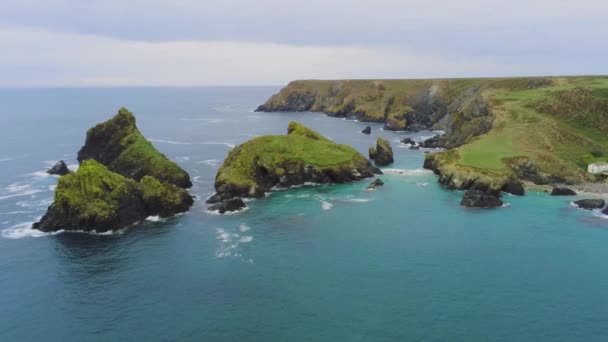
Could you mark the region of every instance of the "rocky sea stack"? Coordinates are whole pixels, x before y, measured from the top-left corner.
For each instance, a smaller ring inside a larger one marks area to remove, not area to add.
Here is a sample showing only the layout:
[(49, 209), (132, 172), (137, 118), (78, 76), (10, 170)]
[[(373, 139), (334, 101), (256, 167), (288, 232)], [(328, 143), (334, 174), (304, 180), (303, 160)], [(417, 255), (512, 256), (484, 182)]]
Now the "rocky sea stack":
[(93, 128), (88, 131), (86, 143), (79, 153), (80, 166), (77, 172), (68, 174), (60, 178), (55, 192), (54, 201), (40, 221), (32, 227), (44, 231), (71, 230), (93, 231), (101, 232), (118, 229), (138, 222), (150, 216), (168, 217), (189, 210), (193, 203), (193, 199), (184, 188), (191, 185), (188, 174), (158, 151), (141, 134), (135, 125), (135, 117), (123, 107), (114, 118)]
[(61, 160), (55, 164), (52, 168), (47, 171), (48, 174), (62, 176), (68, 174), (70, 171), (67, 166), (65, 162)]
[(602, 199), (581, 199), (583, 200), (578, 200), (573, 203), (578, 207), (582, 209), (590, 210), (597, 209), (603, 209), (606, 204), (606, 202)]
[(346, 183), (370, 177), (382, 173), (376, 168), (364, 157), (352, 147), (335, 143), (316, 132), (296, 122), (290, 122), (287, 135), (270, 135), (254, 138), (236, 147), (231, 151), (218, 171), (215, 182), (216, 193), (206, 202), (211, 204), (209, 210), (230, 211), (232, 203), (242, 208), (239, 202), (232, 200), (236, 198), (259, 198), (275, 187), (286, 188), (307, 183)]
[(376, 143), (376, 147), (371, 147), (369, 150), (369, 158), (374, 160), (375, 164), (381, 166), (385, 166), (390, 164), (394, 162), (393, 156), (393, 152), (389, 142), (382, 138), (378, 138)]
[(148, 174), (162, 182), (166, 182), (184, 188), (188, 188), (192, 186), (189, 175), (176, 164), (168, 159), (162, 154), (141, 134), (136, 125), (135, 117), (126, 108), (121, 108), (115, 117), (88, 130), (85, 144), (78, 153), (78, 162), (93, 159), (107, 166), (109, 170), (138, 181)]

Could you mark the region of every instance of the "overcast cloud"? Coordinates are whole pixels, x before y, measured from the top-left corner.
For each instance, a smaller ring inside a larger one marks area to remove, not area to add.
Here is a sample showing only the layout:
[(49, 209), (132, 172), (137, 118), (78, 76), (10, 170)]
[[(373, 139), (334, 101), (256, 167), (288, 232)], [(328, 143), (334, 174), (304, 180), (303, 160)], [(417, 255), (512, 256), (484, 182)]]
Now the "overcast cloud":
[(390, 0), (361, 1), (351, 0), (294, 2), (271, 0), (180, 1), (54, 0), (5, 0), (0, 3), (1, 86), (90, 85), (227, 85), (282, 84), (297, 78), (406, 78), (525, 75), (608, 74), (605, 59), (608, 54), (608, 1), (586, 0), (575, 1), (521, 0), (402, 1)]

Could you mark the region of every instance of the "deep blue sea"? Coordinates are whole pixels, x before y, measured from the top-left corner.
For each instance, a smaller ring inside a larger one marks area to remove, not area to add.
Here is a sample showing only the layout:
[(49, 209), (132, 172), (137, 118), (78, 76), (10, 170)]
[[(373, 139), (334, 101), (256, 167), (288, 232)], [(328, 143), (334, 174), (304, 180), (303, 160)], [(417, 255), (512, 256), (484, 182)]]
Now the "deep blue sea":
[[(370, 137), (358, 132), (367, 124), (310, 113), (253, 113), (253, 109), (279, 88), (136, 88), (0, 90), (0, 341), (608, 341), (608, 220), (596, 212), (578, 210), (569, 205), (572, 198), (556, 197), (533, 191), (522, 197), (505, 196), (507, 206), (492, 211), (460, 208), (461, 193), (443, 190), (436, 182), (436, 176), (421, 169), (424, 151), (412, 151), (397, 143), (404, 136), (432, 136), (433, 132), (385, 132), (376, 124)], [(76, 153), (82, 145), (88, 128), (113, 116), (121, 105), (135, 113), (140, 130), (160, 150), (187, 170), (195, 181), (191, 192), (199, 198), (189, 213), (163, 221), (154, 220), (107, 235), (76, 233), (42, 234), (28, 228), (50, 205), (57, 178), (43, 173), (60, 158), (77, 168)], [(396, 162), (381, 177), (387, 184), (376, 191), (364, 191), (368, 181), (345, 185), (308, 187), (273, 193), (266, 198), (249, 202), (249, 210), (224, 217), (205, 211), (204, 199), (212, 193), (215, 174), (231, 147), (261, 134), (284, 134), (290, 120), (300, 121), (335, 141), (351, 145), (365, 153), (379, 135), (392, 141)]]

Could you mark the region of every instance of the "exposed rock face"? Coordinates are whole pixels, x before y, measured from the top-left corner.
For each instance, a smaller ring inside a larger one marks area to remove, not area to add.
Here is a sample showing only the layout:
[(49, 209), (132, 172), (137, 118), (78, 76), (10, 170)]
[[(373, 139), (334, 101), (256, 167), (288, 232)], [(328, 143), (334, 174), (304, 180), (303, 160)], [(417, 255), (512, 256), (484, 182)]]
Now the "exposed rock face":
[(413, 139), (409, 138), (405, 138), (401, 140), (402, 143), (412, 145), (416, 145), (415, 141)]
[(62, 176), (68, 174), (70, 171), (67, 166), (63, 160), (61, 160), (55, 164), (52, 168), (47, 171), (48, 174)]
[(481, 190), (475, 189), (468, 189), (461, 200), (460, 205), (465, 207), (484, 208), (494, 208), (499, 207), (503, 205), (503, 203), (499, 196), (493, 193)]
[(522, 183), (518, 180), (514, 179), (509, 179), (504, 185), (501, 191), (515, 195), (519, 196), (523, 196), (525, 194), (525, 190)]
[(553, 196), (575, 196), (578, 194), (573, 190), (568, 188), (562, 187), (556, 187), (552, 189), (551, 194)]
[(583, 199), (574, 202), (575, 205), (580, 208), (589, 210), (598, 209), (602, 209), (606, 204), (606, 202), (602, 199)]
[(118, 229), (143, 220), (149, 216), (156, 216), (167, 217), (178, 213), (187, 211), (193, 203), (192, 197), (183, 189), (167, 183), (161, 183), (156, 179), (146, 175), (139, 183), (111, 171), (103, 165), (93, 160), (87, 160), (82, 163), (77, 172), (66, 175), (60, 178), (55, 194), (54, 201), (40, 221), (34, 224), (33, 228), (43, 231), (72, 230), (96, 231), (101, 232)]
[(420, 142), (419, 146), (425, 148), (445, 148), (447, 144), (447, 139), (446, 135), (437, 135), (421, 142)]
[(221, 214), (228, 212), (234, 211), (238, 211), (246, 208), (246, 205), (241, 198), (235, 197), (236, 198), (225, 199), (220, 201), (216, 203), (212, 203), (208, 208), (208, 210), (217, 211)]
[(393, 152), (389, 142), (382, 138), (378, 138), (376, 143), (376, 147), (371, 147), (369, 150), (369, 158), (374, 160), (375, 164), (381, 166), (385, 166), (390, 164), (394, 162), (393, 156)]
[(367, 135), (371, 134), (371, 128), (370, 126), (366, 126), (361, 132), (361, 133), (365, 134), (369, 134)]
[(366, 189), (369, 190), (373, 190), (380, 186), (383, 186), (384, 184), (384, 183), (381, 179), (377, 178), (375, 180), (368, 185)]
[(218, 171), (215, 183), (216, 194), (206, 201), (211, 204), (210, 209), (220, 210), (221, 206), (214, 207), (215, 204), (222, 203), (227, 211), (233, 210), (224, 201), (244, 197), (257, 198), (262, 197), (269, 191), (276, 187), (286, 188), (307, 183), (345, 183), (363, 179), (382, 173), (376, 167), (372, 166), (370, 162), (355, 150), (349, 146), (337, 144), (300, 124), (293, 122), (289, 124), (287, 135), (267, 136), (257, 137), (238, 146), (232, 150)]
[(108, 167), (109, 170), (138, 181), (147, 175), (155, 178), (162, 182), (167, 182), (183, 188), (188, 188), (192, 186), (189, 175), (176, 164), (168, 159), (155, 148), (137, 129), (135, 117), (126, 108), (121, 108), (115, 117), (88, 130), (85, 144), (78, 153), (79, 163), (89, 159), (93, 159)]

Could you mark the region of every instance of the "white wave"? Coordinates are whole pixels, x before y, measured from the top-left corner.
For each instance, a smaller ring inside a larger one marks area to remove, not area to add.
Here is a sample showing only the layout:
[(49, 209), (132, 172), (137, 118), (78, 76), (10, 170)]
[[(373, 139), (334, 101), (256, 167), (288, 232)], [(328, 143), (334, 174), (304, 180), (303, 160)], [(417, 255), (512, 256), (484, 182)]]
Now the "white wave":
[(220, 244), (218, 249), (215, 254), (216, 258), (223, 258), (231, 256), (239, 256), (233, 252), (237, 249), (239, 244), (237, 239), (239, 238), (238, 234), (230, 233), (221, 228), (216, 228), (216, 237)]
[(322, 200), (320, 200), (322, 209), (325, 210), (331, 210), (333, 208), (333, 204), (329, 202)]
[(372, 199), (356, 198), (348, 198), (343, 200), (344, 202), (355, 203), (364, 203), (372, 201), (370, 200)]
[(27, 190), (20, 193), (16, 193), (8, 195), (0, 196), (0, 200), (8, 199), (10, 198), (27, 196), (42, 192), (44, 190), (33, 189), (29, 189), (31, 190)]
[(238, 241), (241, 243), (247, 243), (252, 241), (253, 239), (253, 237), (251, 236), (243, 236), (241, 237), (240, 237)]
[(385, 169), (381, 169), (383, 173), (388, 174), (392, 174), (406, 176), (411, 176), (427, 174), (432, 173), (432, 171), (424, 169), (403, 169), (391, 168), (387, 168)]
[(235, 211), (228, 211), (223, 214), (220, 213), (219, 210), (212, 210), (206, 209), (205, 212), (209, 214), (216, 215), (234, 215), (242, 213), (250, 209), (247, 207), (243, 208), (243, 209)]
[(426, 187), (430, 184), (427, 182), (416, 182), (415, 184), (420, 187)]
[(78, 164), (68, 164), (67, 166), (70, 171), (77, 171), (80, 165)]
[(248, 226), (244, 224), (241, 224), (239, 227), (239, 231), (242, 232), (246, 232), (250, 230), (251, 228)]
[(55, 191), (55, 190), (57, 186), (58, 185), (51, 185), (48, 187), (49, 191)]
[(47, 170), (41, 170), (39, 171), (38, 171), (27, 174), (27, 176), (33, 177), (36, 180), (38, 180), (50, 177), (52, 176), (45, 171)]
[(219, 160), (215, 159), (210, 159), (206, 160), (195, 162), (197, 164), (203, 164), (211, 166), (217, 166), (219, 164)]
[(224, 145), (230, 148), (231, 149), (235, 147), (236, 145), (231, 143), (223, 142), (203, 142), (200, 144), (205, 145)]
[(20, 223), (9, 228), (2, 230), (1, 233), (2, 237), (8, 239), (19, 239), (29, 237), (40, 237), (44, 236), (58, 234), (64, 231), (52, 232), (43, 232), (39, 230), (33, 229), (32, 226), (33, 222), (23, 222), (25, 223)]
[(12, 212), (8, 212), (0, 213), (0, 215), (12, 215), (23, 214), (32, 213), (32, 211), (10, 211)]
[(190, 160), (190, 157), (186, 156), (182, 157), (175, 157), (175, 160), (179, 162), (182, 162)]
[(0, 162), (15, 161), (13, 160), (23, 159), (29, 157), (28, 153), (23, 155), (11, 157), (6, 157), (0, 158)]
[(191, 145), (194, 143), (187, 142), (183, 142), (170, 140), (156, 139), (147, 139), (151, 142), (163, 143), (177, 145)]
[(154, 222), (158, 222), (162, 220), (163, 219), (159, 216), (150, 216), (146, 218), (146, 221)]

